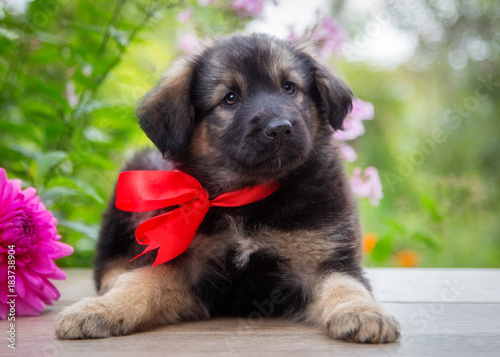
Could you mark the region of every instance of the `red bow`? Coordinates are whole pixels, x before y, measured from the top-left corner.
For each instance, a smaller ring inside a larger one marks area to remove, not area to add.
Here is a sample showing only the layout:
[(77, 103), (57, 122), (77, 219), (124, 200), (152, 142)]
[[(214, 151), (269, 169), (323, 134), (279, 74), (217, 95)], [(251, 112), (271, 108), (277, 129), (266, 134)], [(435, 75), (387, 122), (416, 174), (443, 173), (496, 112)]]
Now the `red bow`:
[(186, 251), (203, 219), (211, 206), (228, 207), (234, 207), (249, 204), (264, 199), (276, 191), (279, 186), (276, 182), (272, 182), (222, 194), (211, 201), (207, 192), (195, 178), (184, 173), (168, 171), (127, 171), (120, 173), (117, 186), (116, 207), (121, 210), (133, 212), (143, 212), (173, 206), (181, 206), (176, 209), (152, 218), (139, 225), (136, 231), (136, 239), (139, 244), (148, 245), (144, 252), (134, 258), (134, 259), (154, 249), (159, 248), (157, 256), (153, 266), (159, 265), (176, 257)]

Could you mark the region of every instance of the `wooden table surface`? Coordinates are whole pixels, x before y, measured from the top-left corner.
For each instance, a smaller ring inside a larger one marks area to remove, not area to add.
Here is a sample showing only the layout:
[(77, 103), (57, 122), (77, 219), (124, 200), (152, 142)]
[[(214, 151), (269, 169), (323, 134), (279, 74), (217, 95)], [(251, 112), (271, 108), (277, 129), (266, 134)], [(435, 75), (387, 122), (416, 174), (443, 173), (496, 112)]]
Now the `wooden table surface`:
[[(290, 356), (454, 356), (500, 356), (500, 269), (403, 269), (379, 268), (366, 270), (373, 283), (375, 296), (401, 323), (403, 336), (400, 342), (386, 345), (363, 345), (330, 340), (321, 331), (279, 319), (268, 319), (261, 321), (225, 318), (158, 328), (152, 331), (126, 336), (95, 340), (60, 341), (54, 337), (54, 326), (57, 313), (64, 307), (94, 293), (90, 269), (67, 269), (68, 280), (55, 283), (62, 295), (61, 299), (43, 312), (40, 317), (17, 318), (17, 347), (15, 351), (8, 348), (6, 338), (1, 338), (0, 356), (40, 356), (44, 357), (89, 356)], [(6, 332), (7, 322), (1, 321), (1, 331)]]

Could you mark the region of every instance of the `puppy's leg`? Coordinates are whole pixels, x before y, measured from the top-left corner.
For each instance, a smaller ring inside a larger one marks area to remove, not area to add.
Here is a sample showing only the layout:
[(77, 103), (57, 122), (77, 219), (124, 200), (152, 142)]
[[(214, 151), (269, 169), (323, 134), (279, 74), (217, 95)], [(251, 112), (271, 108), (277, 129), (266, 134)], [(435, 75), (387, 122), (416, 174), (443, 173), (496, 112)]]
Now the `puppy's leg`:
[(96, 284), (98, 295), (103, 295), (111, 289), (120, 275), (121, 275), (130, 269), (130, 262), (128, 258), (120, 258), (112, 261), (107, 264), (105, 269), (103, 273), (99, 276), (98, 281), (96, 278)]
[(378, 304), (368, 290), (357, 280), (347, 274), (331, 273), (317, 286), (313, 294), (313, 299), (307, 309), (307, 317), (308, 321), (325, 329), (332, 338), (364, 343), (381, 343), (394, 342), (400, 338), (400, 324)]
[(171, 324), (187, 319), (206, 318), (208, 314), (205, 307), (196, 302), (186, 278), (179, 268), (169, 265), (163, 265), (154, 267), (143, 267), (121, 274), (116, 280), (109, 291), (102, 296), (86, 298), (67, 308), (60, 315), (56, 325), (56, 336), (61, 339), (99, 338), (128, 334), (135, 331), (148, 329), (158, 325)]

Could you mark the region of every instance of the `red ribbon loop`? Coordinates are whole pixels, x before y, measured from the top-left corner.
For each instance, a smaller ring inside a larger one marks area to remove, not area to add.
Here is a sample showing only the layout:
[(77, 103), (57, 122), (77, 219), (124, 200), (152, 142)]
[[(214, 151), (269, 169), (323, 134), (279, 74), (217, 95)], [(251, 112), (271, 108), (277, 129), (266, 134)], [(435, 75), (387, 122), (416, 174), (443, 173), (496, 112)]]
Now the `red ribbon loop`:
[(143, 252), (134, 259), (152, 250), (159, 248), (157, 256), (153, 266), (159, 265), (176, 257), (186, 251), (195, 235), (198, 228), (211, 206), (234, 207), (245, 205), (264, 199), (276, 191), (279, 186), (276, 182), (272, 182), (222, 194), (211, 201), (207, 192), (195, 178), (182, 172), (164, 171), (127, 171), (121, 173), (118, 180), (116, 199), (116, 207), (121, 210), (133, 212), (144, 212), (172, 206), (180, 206), (180, 207), (152, 218), (139, 225), (136, 231), (137, 243), (148, 246)]

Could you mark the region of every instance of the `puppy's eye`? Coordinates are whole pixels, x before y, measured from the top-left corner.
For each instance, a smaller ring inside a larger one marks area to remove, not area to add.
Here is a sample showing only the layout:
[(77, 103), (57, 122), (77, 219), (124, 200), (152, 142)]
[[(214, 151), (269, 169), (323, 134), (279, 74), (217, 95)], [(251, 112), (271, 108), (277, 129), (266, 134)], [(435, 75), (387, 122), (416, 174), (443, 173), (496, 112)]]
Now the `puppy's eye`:
[(289, 81), (286, 81), (283, 86), (283, 88), (286, 94), (294, 94), (296, 89), (295, 86), (295, 84)]
[(233, 105), (238, 102), (238, 97), (235, 92), (230, 92), (228, 93), (227, 93), (222, 102), (226, 105), (230, 106)]

